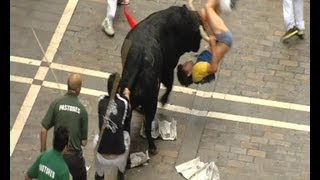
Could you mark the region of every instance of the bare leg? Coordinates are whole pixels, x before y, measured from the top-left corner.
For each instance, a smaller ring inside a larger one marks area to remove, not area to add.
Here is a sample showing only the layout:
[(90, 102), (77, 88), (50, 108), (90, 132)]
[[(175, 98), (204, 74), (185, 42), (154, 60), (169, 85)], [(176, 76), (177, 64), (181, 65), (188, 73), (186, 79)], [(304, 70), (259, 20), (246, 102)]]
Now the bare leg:
[(221, 33), (229, 31), (229, 30), (226, 26), (223, 21), (218, 14), (216, 9), (217, 5), (215, 1), (216, 0), (209, 0), (205, 6), (206, 16), (209, 26), (215, 35), (216, 34), (221, 34)]

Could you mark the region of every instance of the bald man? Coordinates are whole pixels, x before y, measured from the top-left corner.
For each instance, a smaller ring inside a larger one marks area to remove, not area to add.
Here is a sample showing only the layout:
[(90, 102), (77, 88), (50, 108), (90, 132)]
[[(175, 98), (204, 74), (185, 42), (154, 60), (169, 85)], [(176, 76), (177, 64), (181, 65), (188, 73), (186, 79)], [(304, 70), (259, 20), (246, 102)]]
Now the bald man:
[(69, 168), (69, 170), (74, 180), (87, 180), (87, 175), (86, 168), (81, 146), (86, 146), (87, 142), (88, 130), (88, 115), (86, 109), (78, 99), (78, 95), (80, 94), (82, 83), (81, 76), (78, 74), (71, 74), (69, 77), (67, 82), (68, 86), (68, 92), (63, 96), (58, 98), (51, 103), (49, 108), (46, 114), (41, 123), (42, 127), (41, 134), (41, 152), (46, 151), (46, 147), (47, 133), (49, 129), (53, 127), (55, 129), (61, 126), (67, 127), (70, 133), (70, 136), (68, 144), (66, 153), (64, 154), (64, 158)]

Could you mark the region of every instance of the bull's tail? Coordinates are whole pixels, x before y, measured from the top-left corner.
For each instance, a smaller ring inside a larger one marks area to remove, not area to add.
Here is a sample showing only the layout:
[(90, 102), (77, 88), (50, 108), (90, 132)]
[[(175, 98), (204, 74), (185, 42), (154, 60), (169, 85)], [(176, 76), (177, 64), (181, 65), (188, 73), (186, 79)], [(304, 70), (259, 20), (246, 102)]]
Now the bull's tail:
[(123, 71), (122, 78), (120, 84), (121, 91), (123, 91), (125, 87), (131, 90), (135, 83), (138, 75), (140, 71), (141, 65), (141, 53), (136, 53), (142, 51), (132, 49), (132, 44), (131, 40), (127, 39), (125, 39), (125, 40), (122, 47), (121, 54), (122, 59)]
[(125, 6), (124, 9), (124, 14), (131, 28), (133, 29), (137, 24), (136, 22), (129, 12), (127, 8), (127, 6)]

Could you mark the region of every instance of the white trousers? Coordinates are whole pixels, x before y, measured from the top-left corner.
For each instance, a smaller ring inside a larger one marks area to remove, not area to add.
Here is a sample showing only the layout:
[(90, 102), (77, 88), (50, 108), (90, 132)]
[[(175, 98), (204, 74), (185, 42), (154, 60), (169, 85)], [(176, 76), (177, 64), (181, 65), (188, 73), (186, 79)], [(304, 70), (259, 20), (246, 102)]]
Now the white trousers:
[(305, 30), (303, 29), (305, 29), (303, 9), (304, 8), (303, 3), (304, 0), (283, 0), (283, 14), (285, 27), (287, 31), (293, 27), (294, 26), (295, 26), (299, 29)]
[(113, 18), (114, 19), (117, 8), (117, 1), (119, 0), (107, 0), (107, 9), (106, 13), (105, 22), (108, 18), (109, 21), (113, 22)]
[[(130, 148), (130, 136), (128, 132), (127, 131), (123, 131), (124, 137), (125, 151), (124, 153), (119, 155), (114, 159), (105, 159), (101, 154), (97, 152), (97, 156), (95, 161), (96, 171), (99, 176), (103, 176), (106, 169), (114, 167), (117, 167), (120, 172), (124, 173), (126, 166)], [(98, 136), (96, 136), (94, 140), (94, 146), (96, 146), (98, 140)]]

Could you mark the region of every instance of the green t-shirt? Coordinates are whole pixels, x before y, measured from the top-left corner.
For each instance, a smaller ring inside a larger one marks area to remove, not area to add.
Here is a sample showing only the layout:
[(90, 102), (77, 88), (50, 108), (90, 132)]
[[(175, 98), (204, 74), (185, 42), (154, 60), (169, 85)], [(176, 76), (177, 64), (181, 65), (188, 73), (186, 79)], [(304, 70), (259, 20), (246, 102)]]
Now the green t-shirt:
[(43, 153), (42, 152), (34, 163), (29, 169), (27, 173), (29, 177), (34, 178), (36, 178), (40, 180), (53, 180), (51, 179), (58, 180), (69, 180), (69, 170), (67, 165), (65, 162), (61, 153), (53, 149)]
[(68, 92), (62, 97), (57, 99), (51, 103), (47, 113), (41, 123), (44, 128), (48, 130), (53, 126), (57, 128), (61, 126), (67, 127), (69, 131), (69, 138), (68, 149), (71, 150), (78, 151), (82, 150), (81, 147), (81, 140), (87, 140), (88, 132), (88, 116), (87, 112), (85, 108), (78, 99), (75, 93)]

